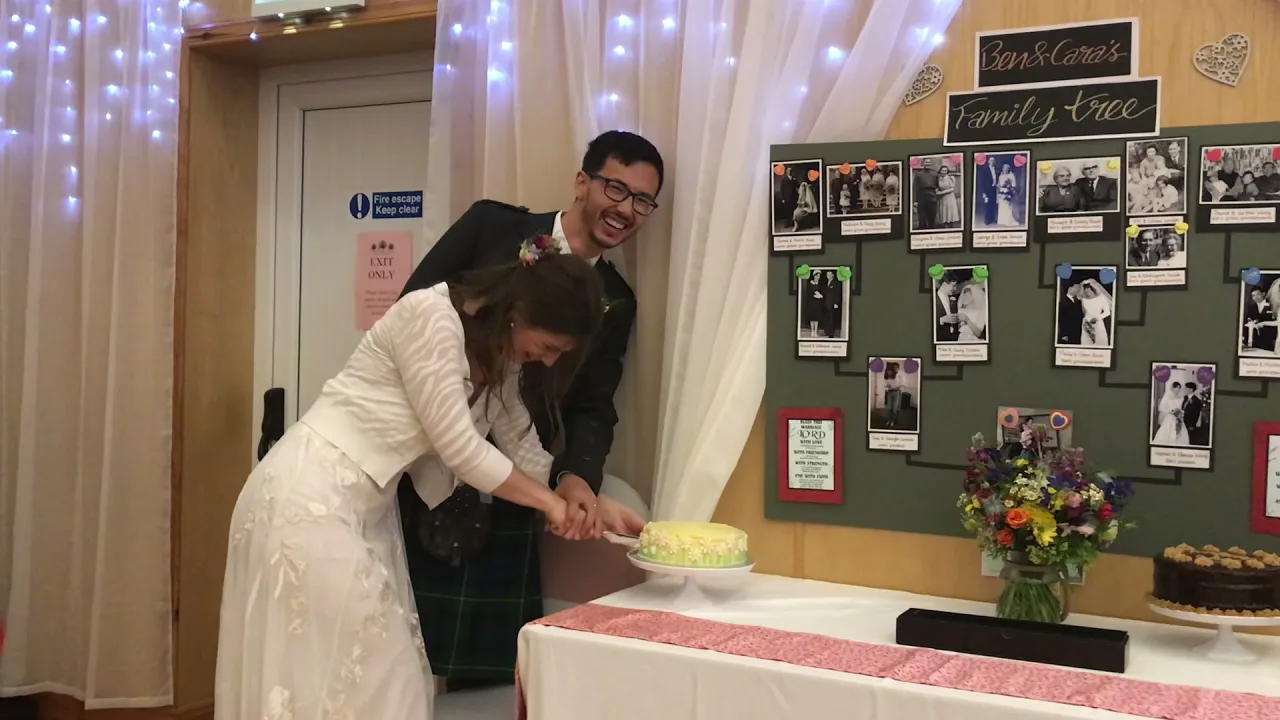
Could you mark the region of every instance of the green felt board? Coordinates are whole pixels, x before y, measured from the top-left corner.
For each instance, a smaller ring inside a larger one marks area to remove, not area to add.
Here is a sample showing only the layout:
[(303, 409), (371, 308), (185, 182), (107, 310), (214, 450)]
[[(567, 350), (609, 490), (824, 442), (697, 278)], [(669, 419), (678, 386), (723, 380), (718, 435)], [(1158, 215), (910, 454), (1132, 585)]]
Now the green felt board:
[[(1181, 485), (1138, 484), (1130, 513), (1142, 526), (1121, 536), (1113, 551), (1143, 556), (1182, 542), (1280, 551), (1280, 536), (1258, 535), (1249, 531), (1253, 422), (1280, 420), (1280, 380), (1265, 399), (1223, 395), (1223, 390), (1258, 392), (1264, 381), (1235, 378), (1239, 281), (1224, 282), (1226, 235), (1195, 232), (1195, 191), (1188, 197), (1188, 276), (1186, 289), (1149, 290), (1143, 327), (1116, 326), (1115, 360), (1106, 380), (1139, 386), (1131, 389), (1100, 388), (1098, 370), (1053, 367), (1054, 290), (1038, 289), (1039, 251), (1033, 224), (1029, 249), (1013, 252), (942, 251), (922, 257), (908, 252), (908, 239), (861, 242), (861, 273), (857, 273), (858, 242), (827, 242), (824, 251), (770, 257), (768, 275), (767, 410), (765, 516), (772, 519), (964, 537), (955, 505), (963, 481), (960, 470), (909, 465), (904, 454), (866, 450), (867, 379), (837, 376), (833, 361), (795, 357), (796, 297), (789, 292), (795, 265), (849, 265), (861, 283), (860, 294), (851, 298), (849, 355), (842, 368), (865, 371), (870, 356), (922, 357), (920, 452), (911, 461), (962, 465), (971, 434), (995, 435), (998, 405), (1072, 410), (1074, 444), (1085, 449), (1092, 466), (1128, 477), (1173, 478), (1174, 469), (1147, 467), (1150, 363), (1160, 361), (1213, 362), (1219, 366), (1215, 401), (1212, 471), (1182, 470)], [(839, 505), (781, 502), (778, 497), (776, 424), (779, 408), (834, 406), (844, 409), (844, 503)], [(934, 379), (957, 374), (954, 366), (933, 364), (931, 296), (919, 292), (924, 268), (935, 263), (953, 265), (988, 264), (990, 271), (990, 363), (966, 365), (962, 381)], [(1031, 150), (1033, 164), (1043, 159), (1124, 155), (1124, 139), (1060, 142), (986, 148), (943, 148), (940, 138), (894, 141), (772, 146), (770, 162), (822, 158), (824, 165), (868, 159), (905, 161), (911, 155), (964, 152), (966, 172), (964, 211), (968, 247), (973, 151)], [(1121, 323), (1139, 318), (1141, 292), (1123, 287), (1124, 247), (1122, 234), (1097, 241), (1048, 244), (1044, 282), (1051, 283), (1057, 263), (1118, 266), (1116, 317)], [(1163, 129), (1162, 137), (1189, 137), (1188, 179), (1198, 177), (1200, 146), (1280, 143), (1280, 123)], [(1232, 233), (1229, 274), (1238, 277), (1241, 268), (1280, 269), (1280, 234)], [(905, 206), (909, 182), (902, 182)]]

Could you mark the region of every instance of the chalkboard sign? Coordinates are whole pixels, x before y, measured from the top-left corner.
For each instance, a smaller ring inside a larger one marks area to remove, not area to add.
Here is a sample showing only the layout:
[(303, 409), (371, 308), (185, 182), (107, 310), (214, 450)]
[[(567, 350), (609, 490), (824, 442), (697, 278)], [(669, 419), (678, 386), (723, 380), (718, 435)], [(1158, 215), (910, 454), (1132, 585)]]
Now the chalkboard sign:
[(1138, 45), (1137, 18), (1087, 23), (984, 32), (977, 33), (975, 60), (975, 89), (981, 89), (1051, 83), (1076, 82), (1086, 80), (1136, 78), (1138, 74)]
[(1160, 77), (1066, 86), (1029, 87), (949, 93), (943, 145), (952, 146), (1014, 144), (1033, 142), (1157, 136), (1160, 132)]

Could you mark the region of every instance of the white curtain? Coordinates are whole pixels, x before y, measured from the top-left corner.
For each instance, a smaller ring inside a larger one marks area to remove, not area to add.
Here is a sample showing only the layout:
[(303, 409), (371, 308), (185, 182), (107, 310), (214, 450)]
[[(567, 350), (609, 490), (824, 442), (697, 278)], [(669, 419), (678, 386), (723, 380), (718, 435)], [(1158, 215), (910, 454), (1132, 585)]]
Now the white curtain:
[(89, 707), (152, 706), (171, 704), (170, 472), (177, 103), (177, 70), (181, 37), (178, 0), (87, 2), (83, 0), (0, 0), (0, 614), (8, 628), (0, 658), (0, 696), (53, 692), (84, 699)]
[(563, 207), (570, 198), (570, 181), (587, 142), (602, 130), (620, 128), (640, 133), (658, 145), (667, 164), (662, 206), (624, 252), (629, 278), (639, 297), (639, 314), (624, 386), (617, 399), (623, 422), (610, 467), (643, 490), (652, 483), (654, 517), (708, 520), (743, 449), (763, 395), (764, 375), (768, 149), (770, 144), (872, 140), (883, 137), (905, 91), (949, 24), (961, 0), (441, 0), (431, 141), (429, 236), (437, 235), (473, 200), (486, 196), (543, 209)]

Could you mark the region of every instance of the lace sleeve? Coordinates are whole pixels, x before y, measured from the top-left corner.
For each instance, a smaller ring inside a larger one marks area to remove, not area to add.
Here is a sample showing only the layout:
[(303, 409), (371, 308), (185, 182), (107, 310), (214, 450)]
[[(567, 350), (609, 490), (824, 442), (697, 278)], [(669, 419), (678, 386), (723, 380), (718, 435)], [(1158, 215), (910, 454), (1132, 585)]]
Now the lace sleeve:
[(386, 349), (401, 377), (409, 402), (440, 460), (461, 480), (483, 492), (490, 493), (509, 478), (514, 464), (477, 431), (470, 414), (465, 389), (466, 372), (462, 325), (449, 299), (434, 289), (424, 289), (410, 293), (397, 302), (370, 332), (378, 334), (378, 345)]
[(499, 448), (514, 460), (516, 466), (531, 477), (543, 483), (548, 483), (554, 457), (544, 450), (540, 437), (520, 396), (517, 375), (509, 376), (503, 386), (501, 408), (492, 425), (491, 433)]

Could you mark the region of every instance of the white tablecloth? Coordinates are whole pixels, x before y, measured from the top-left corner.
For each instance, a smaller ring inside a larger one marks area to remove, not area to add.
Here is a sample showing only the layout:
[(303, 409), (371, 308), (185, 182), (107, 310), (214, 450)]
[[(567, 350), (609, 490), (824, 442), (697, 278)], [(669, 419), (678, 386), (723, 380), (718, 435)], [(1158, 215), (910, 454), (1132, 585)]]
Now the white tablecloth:
[[(518, 662), (530, 720), (767, 720), (828, 718), (882, 720), (982, 720), (1119, 719), (1133, 716), (1081, 707), (933, 687), (543, 626), (528, 626), (520, 633)], [(753, 574), (719, 580), (708, 590), (715, 604), (682, 614), (717, 621), (826, 635), (860, 642), (894, 644), (896, 616), (912, 607), (991, 615), (993, 605), (764, 575)], [(1280, 638), (1242, 636), (1242, 642), (1264, 656), (1254, 664), (1225, 665), (1207, 660), (1191, 649), (1213, 638), (1212, 630), (1075, 615), (1068, 622), (1095, 627), (1119, 629), (1130, 632), (1129, 678), (1280, 696)], [(666, 580), (658, 580), (600, 599), (599, 604), (650, 610), (671, 610), (677, 586)]]

